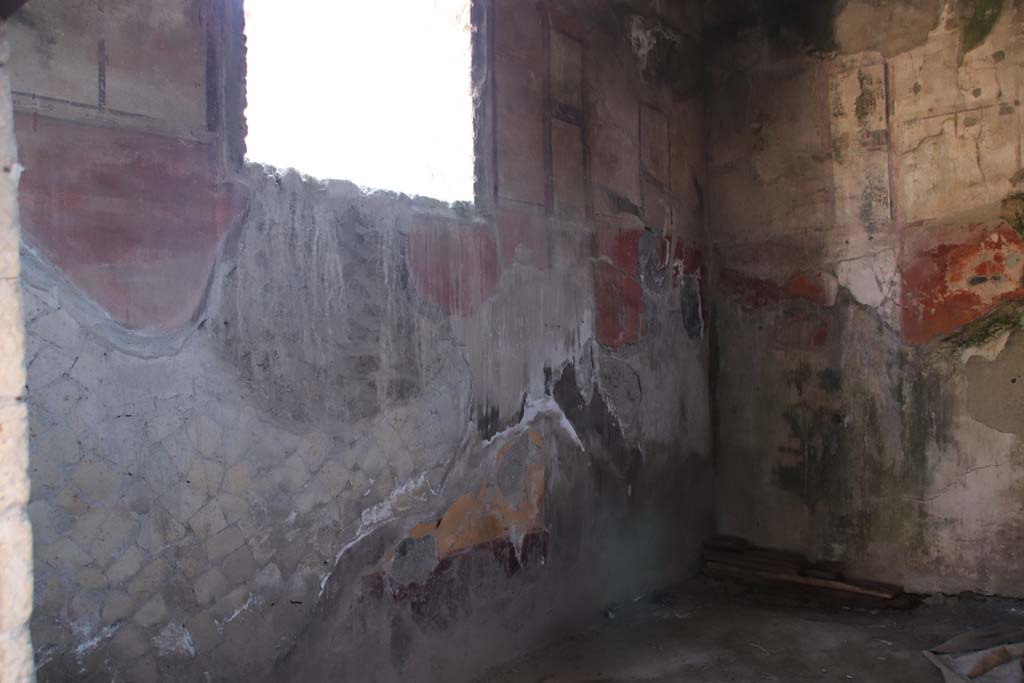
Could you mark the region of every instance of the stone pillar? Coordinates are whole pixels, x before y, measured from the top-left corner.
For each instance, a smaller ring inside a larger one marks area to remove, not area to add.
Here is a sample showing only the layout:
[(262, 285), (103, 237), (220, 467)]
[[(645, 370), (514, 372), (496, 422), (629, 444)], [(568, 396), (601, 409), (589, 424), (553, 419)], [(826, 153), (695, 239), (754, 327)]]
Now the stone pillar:
[(35, 680), (29, 626), (32, 601), (32, 535), (26, 508), (29, 497), (27, 414), (25, 399), (24, 324), (21, 309), (19, 275), (19, 231), (17, 189), (20, 167), (17, 162), (9, 72), (9, 52), (5, 23), (0, 20), (0, 683), (25, 683)]

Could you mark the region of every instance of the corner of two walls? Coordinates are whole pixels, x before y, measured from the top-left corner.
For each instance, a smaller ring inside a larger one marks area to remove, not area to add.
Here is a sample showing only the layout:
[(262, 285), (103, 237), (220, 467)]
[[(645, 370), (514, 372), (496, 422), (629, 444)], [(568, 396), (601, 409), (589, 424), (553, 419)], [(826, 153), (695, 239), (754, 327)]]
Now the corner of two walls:
[(851, 573), (904, 584), (909, 590), (1021, 595), (1024, 577), (1013, 549), (1020, 541), (1024, 482), (1020, 438), (1021, 366), (1020, 300), (1024, 292), (1024, 242), (1021, 237), (1021, 137), (1022, 9), (1015, 2), (872, 2), (853, 0), (840, 6), (825, 53), (807, 54), (816, 42), (797, 30), (753, 31), (719, 48), (712, 64), (709, 215), (719, 366), (715, 384), (718, 530), (846, 563)]
[[(39, 679), (118, 674), (137, 680), (307, 678), (342, 672), (354, 679), (465, 676), (597, 614), (601, 607), (688, 575), (712, 523), (703, 213), (703, 101), (696, 44), (699, 20), (684, 4), (672, 18), (613, 3), (480, 3), (482, 53), (488, 56), (479, 114), (494, 133), (481, 167), (477, 207), (468, 209), (384, 193), (364, 194), (345, 181), (322, 182), (253, 165), (238, 170), (241, 98), (221, 90), (240, 58), (230, 4), (175, 4), (155, 13), (70, 16), (49, 0), (35, 0), (18, 29), (25, 62), (21, 83), (79, 83), (64, 60), (98, 56), (102, 80), (82, 85), (81, 101), (25, 90), (15, 96), (26, 159), (24, 277), (36, 590), (33, 630)], [(163, 95), (146, 92), (147, 44), (118, 45), (124, 21), (180, 40), (179, 74), (194, 75), (205, 106), (147, 112)], [(81, 21), (82, 44), (39, 40), (66, 21)]]

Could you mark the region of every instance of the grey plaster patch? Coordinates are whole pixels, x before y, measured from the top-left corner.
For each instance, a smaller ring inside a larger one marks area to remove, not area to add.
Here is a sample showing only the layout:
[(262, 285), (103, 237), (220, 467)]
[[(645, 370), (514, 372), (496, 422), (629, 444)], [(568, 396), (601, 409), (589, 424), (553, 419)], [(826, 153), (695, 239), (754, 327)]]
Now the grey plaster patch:
[(227, 592), (228, 586), (227, 580), (224, 575), (219, 569), (215, 567), (196, 580), (193, 590), (196, 602), (200, 605), (208, 605), (214, 602)]
[(162, 657), (182, 656), (190, 658), (195, 656), (196, 649), (189, 630), (183, 625), (171, 621), (166, 624), (153, 639), (153, 643)]
[(208, 540), (205, 547), (208, 555), (211, 562), (218, 562), (232, 552), (244, 544), (245, 540), (241, 532), (236, 526), (224, 529)]
[(402, 541), (396, 549), (389, 571), (390, 575), (398, 584), (403, 585), (414, 583), (423, 584), (439, 561), (439, 555), (436, 540), (431, 534), (418, 539), (407, 539)]
[(156, 595), (144, 604), (135, 614), (133, 618), (138, 623), (143, 626), (153, 626), (167, 617), (168, 613), (166, 603), (161, 595)]
[(964, 371), (966, 382), (966, 410), (976, 420), (998, 431), (1020, 435), (1024, 435), (1024, 335), (1018, 332), (1010, 335), (1003, 350), (992, 361), (975, 355), (967, 361)]

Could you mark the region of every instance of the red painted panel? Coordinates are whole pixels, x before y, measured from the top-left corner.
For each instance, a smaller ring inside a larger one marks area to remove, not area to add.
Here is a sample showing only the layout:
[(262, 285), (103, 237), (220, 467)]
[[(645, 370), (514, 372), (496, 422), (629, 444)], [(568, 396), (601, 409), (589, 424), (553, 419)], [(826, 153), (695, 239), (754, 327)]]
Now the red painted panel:
[(596, 334), (599, 341), (609, 347), (616, 348), (638, 341), (642, 333), (643, 299), (639, 276), (639, 242), (644, 233), (639, 230), (615, 230), (598, 232), (598, 258), (594, 269), (596, 308)]
[(473, 312), (495, 292), (500, 273), (496, 243), (490, 230), (477, 226), (463, 226), (425, 217), (421, 226), (410, 234), (408, 257), (410, 269), (418, 291), (449, 314), (465, 315)]
[(902, 267), (902, 333), (905, 340), (915, 344), (923, 344), (949, 333), (986, 314), (1003, 302), (1024, 297), (1024, 288), (1021, 283), (1024, 272), (1024, 239), (1006, 223), (965, 226), (956, 230), (962, 241), (953, 243), (945, 243), (913, 250)]
[(21, 216), (25, 234), (70, 280), (108, 310), (112, 317), (129, 327), (171, 330), (189, 321), (202, 299), (220, 242), (241, 211), (241, 196), (217, 178), (214, 151), (207, 145), (172, 138), (18, 114), (15, 124), (23, 172), (20, 189)]

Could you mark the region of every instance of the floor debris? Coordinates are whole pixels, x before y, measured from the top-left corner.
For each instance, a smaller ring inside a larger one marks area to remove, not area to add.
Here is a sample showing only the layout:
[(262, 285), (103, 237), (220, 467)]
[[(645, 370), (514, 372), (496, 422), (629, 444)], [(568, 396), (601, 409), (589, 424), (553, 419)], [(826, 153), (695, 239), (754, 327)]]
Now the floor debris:
[(954, 637), (934, 648), (923, 653), (942, 672), (945, 683), (1024, 683), (1024, 627), (1009, 625), (998, 625), (992, 627), (974, 630)]

